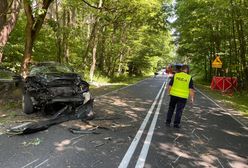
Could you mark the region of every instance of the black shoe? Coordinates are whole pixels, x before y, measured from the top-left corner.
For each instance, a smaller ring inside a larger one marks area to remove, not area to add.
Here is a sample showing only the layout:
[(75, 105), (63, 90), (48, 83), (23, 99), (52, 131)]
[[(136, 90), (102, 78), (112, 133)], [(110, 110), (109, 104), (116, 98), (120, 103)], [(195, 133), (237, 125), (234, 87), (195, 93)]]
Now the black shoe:
[(181, 126), (179, 125), (174, 125), (174, 128), (181, 128)]

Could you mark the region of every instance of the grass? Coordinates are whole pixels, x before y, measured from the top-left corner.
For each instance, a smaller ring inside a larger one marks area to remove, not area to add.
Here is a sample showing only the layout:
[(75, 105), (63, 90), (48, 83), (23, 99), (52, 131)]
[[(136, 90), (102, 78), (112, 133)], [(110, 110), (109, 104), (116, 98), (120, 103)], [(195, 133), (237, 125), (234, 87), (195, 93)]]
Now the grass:
[[(111, 91), (116, 90), (120, 88), (124, 87), (131, 84), (137, 83), (137, 82), (149, 77), (151, 76), (134, 77), (131, 77), (121, 76), (113, 79), (108, 79), (102, 80), (104, 79), (98, 80), (97, 80), (95, 84), (90, 85), (90, 89), (93, 95), (94, 96), (98, 96)], [(99, 86), (95, 85), (98, 84), (99, 84)]]
[(14, 101), (12, 100), (8, 101), (2, 102), (0, 104), (0, 124), (3, 124), (8, 121), (14, 120), (15, 118), (18, 114), (20, 110), (16, 110), (21, 108), (21, 102), (17, 100)]
[(205, 84), (196, 84), (197, 89), (198, 88), (211, 97), (224, 103), (224, 105), (230, 107), (239, 111), (245, 116), (248, 117), (248, 94), (247, 90), (246, 92), (238, 93), (240, 92), (234, 92), (233, 94), (223, 93), (219, 91), (211, 90), (210, 86)]

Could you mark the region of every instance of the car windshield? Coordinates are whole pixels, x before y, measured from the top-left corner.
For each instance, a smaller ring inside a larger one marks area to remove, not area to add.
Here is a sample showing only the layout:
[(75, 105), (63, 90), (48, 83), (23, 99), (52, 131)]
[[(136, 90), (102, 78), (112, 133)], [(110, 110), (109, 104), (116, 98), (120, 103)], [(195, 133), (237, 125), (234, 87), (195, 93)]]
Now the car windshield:
[(56, 65), (44, 65), (36, 66), (32, 67), (30, 71), (30, 75), (44, 74), (49, 73), (71, 73), (73, 72), (72, 69), (64, 65), (60, 65), (58, 64)]

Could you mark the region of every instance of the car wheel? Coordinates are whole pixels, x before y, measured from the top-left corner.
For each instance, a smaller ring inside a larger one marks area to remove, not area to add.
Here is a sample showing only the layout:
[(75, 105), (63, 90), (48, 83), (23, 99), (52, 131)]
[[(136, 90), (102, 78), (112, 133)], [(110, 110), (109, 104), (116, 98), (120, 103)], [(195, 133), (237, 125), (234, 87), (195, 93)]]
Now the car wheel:
[(29, 94), (24, 94), (22, 98), (22, 104), (23, 112), (26, 114), (30, 114), (34, 112), (34, 109), (31, 98)]

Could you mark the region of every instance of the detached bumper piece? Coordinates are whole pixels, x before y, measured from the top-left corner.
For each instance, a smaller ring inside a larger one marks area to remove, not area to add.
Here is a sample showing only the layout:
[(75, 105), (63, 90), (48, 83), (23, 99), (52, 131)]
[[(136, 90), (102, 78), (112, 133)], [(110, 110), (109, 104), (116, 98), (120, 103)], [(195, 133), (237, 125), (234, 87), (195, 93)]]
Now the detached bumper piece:
[[(28, 122), (11, 128), (7, 130), (6, 134), (13, 135), (18, 135), (34, 133), (36, 132), (45, 130), (49, 128), (50, 126), (58, 124), (66, 121), (73, 120), (81, 119), (82, 121), (87, 120), (93, 119), (94, 115), (93, 110), (93, 105), (94, 99), (90, 99), (89, 101), (84, 104), (79, 106), (75, 108), (69, 105), (67, 105), (54, 114), (51, 118), (46, 120), (35, 122)], [(75, 110), (72, 112), (73, 108)]]

